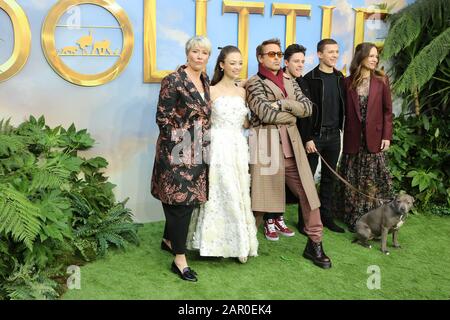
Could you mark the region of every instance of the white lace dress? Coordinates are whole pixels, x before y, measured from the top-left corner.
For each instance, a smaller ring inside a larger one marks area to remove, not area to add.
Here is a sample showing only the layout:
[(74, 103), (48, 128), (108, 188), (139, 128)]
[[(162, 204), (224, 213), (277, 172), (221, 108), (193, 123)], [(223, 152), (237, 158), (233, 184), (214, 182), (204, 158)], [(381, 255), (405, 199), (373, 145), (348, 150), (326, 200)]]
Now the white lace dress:
[(248, 112), (244, 100), (238, 96), (221, 96), (215, 100), (212, 106), (209, 181), (209, 200), (198, 209), (194, 210), (189, 229), (187, 244), (188, 249), (198, 249), (201, 256), (239, 257), (256, 256), (258, 245), (255, 219), (251, 210), (249, 162), (249, 152), (247, 140), (243, 133), (243, 124)]

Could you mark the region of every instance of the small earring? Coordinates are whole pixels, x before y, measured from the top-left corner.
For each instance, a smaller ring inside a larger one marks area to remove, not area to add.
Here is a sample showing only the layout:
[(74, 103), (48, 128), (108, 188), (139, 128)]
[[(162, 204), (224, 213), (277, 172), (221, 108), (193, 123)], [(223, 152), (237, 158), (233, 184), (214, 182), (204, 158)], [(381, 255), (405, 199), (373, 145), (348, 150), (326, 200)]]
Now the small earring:
[(225, 70), (223, 68), (219, 69), (223, 72)]

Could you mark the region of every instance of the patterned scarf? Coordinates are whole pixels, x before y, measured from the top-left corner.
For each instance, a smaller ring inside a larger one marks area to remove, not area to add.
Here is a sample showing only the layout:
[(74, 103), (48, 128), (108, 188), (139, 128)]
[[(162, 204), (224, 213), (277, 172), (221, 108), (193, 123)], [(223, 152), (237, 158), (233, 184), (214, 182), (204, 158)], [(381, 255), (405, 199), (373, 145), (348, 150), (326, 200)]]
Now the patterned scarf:
[(284, 86), (283, 77), (283, 71), (281, 68), (278, 72), (277, 75), (275, 75), (261, 64), (259, 64), (258, 70), (258, 74), (259, 73), (270, 80), (279, 87), (282, 91), (285, 97), (287, 97), (287, 93)]

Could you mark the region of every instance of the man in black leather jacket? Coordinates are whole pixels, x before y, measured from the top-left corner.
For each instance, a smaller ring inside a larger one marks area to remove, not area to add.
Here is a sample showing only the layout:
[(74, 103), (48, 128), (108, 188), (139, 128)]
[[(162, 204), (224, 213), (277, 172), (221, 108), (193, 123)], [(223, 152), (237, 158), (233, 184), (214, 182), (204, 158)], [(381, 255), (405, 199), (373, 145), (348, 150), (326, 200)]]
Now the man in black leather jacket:
[[(285, 58), (286, 72), (295, 77), (303, 92), (314, 104), (312, 117), (298, 119), (297, 124), (308, 155), (308, 159), (311, 169), (314, 175), (318, 164), (318, 155), (314, 152), (319, 151), (330, 166), (336, 169), (341, 147), (341, 141), (340, 132), (343, 127), (343, 123), (345, 103), (344, 76), (335, 67), (339, 54), (339, 47), (336, 41), (332, 39), (322, 39), (317, 46), (317, 52), (320, 62), (318, 66), (302, 77), (305, 52), (305, 48), (296, 44), (289, 46), (285, 51)], [(335, 181), (333, 173), (322, 163), (321, 168), (320, 191), (319, 195), (321, 203), (321, 219), (324, 225), (332, 231), (341, 233), (346, 232), (333, 221), (332, 202)], [(301, 212), (301, 208), (299, 206), (298, 219), (298, 230), (303, 233), (304, 223)], [(299, 59), (303, 61), (303, 63), (299, 63)]]

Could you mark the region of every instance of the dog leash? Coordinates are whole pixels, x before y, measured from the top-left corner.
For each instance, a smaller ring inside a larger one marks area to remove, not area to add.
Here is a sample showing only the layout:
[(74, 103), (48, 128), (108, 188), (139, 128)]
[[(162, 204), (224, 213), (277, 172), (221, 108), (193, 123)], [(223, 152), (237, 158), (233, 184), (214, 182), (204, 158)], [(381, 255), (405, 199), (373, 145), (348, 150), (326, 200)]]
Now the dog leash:
[(329, 170), (347, 186), (352, 190), (368, 198), (373, 199), (379, 201), (381, 201), (381, 203), (393, 201), (390, 199), (377, 198), (364, 193), (352, 185), (335, 171), (325, 160), (321, 154), (320, 155), (319, 151), (314, 152), (320, 157), (322, 162), (327, 166)]

